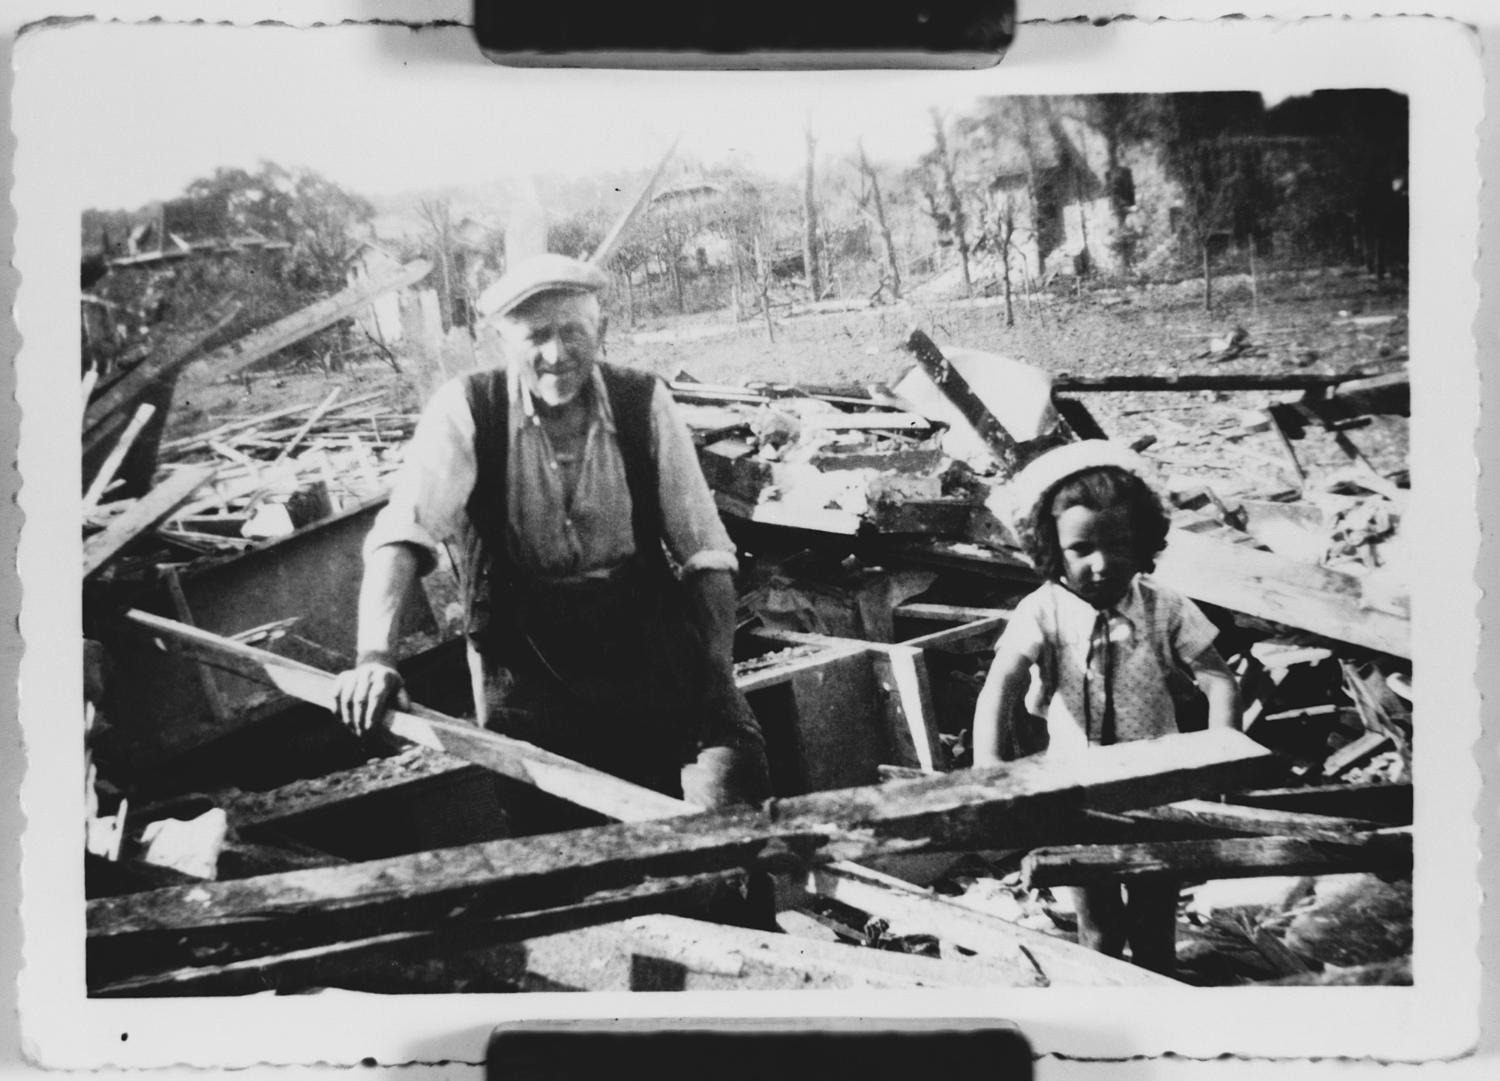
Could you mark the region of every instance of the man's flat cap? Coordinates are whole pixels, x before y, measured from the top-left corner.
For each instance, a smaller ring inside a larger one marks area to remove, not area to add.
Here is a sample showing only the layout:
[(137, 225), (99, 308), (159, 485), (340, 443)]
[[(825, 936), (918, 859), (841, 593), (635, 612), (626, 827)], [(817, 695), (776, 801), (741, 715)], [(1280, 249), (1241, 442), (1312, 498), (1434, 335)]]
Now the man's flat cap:
[(599, 293), (609, 285), (608, 274), (593, 264), (560, 254), (546, 253), (522, 259), (499, 279), (483, 291), (476, 303), (481, 316), (490, 317), (505, 315), (533, 297), (550, 292), (579, 293)]

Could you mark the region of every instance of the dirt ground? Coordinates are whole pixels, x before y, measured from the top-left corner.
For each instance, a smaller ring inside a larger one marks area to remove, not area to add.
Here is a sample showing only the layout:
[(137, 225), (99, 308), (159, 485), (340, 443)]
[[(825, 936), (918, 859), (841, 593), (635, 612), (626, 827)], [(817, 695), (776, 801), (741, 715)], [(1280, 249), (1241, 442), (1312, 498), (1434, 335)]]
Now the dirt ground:
[[(1004, 354), (1058, 374), (1335, 373), (1355, 368), (1391, 371), (1407, 359), (1407, 295), (1404, 282), (1380, 282), (1348, 270), (1267, 277), (1254, 293), (1246, 276), (1216, 280), (1214, 311), (1203, 310), (1201, 281), (1016, 298), (1016, 325), (1007, 328), (1002, 298), (918, 300), (854, 311), (777, 317), (773, 342), (760, 318), (735, 325), (727, 311), (662, 320), (610, 331), (608, 358), (671, 378), (683, 373), (708, 383), (778, 382), (847, 385), (894, 383), (912, 362), (900, 345), (913, 326), (927, 332), (939, 346), (958, 346)], [(1258, 409), (1286, 394), (1261, 392), (1116, 393), (1086, 395), (1086, 404), (1108, 434), (1128, 441), (1152, 434), (1157, 442), (1148, 452), (1167, 472), (1210, 482), (1224, 496), (1285, 488), (1291, 479), (1284, 453), (1272, 433), (1246, 433)], [(215, 381), (213, 372), (190, 368), (180, 382), (168, 426), (167, 439), (206, 429), (227, 419), (320, 400), (336, 384), (352, 394), (385, 388), (393, 411), (414, 411), (421, 406), (416, 383), (380, 360), (365, 360), (337, 373), (267, 369), (229, 382)], [(1238, 327), (1248, 332), (1250, 349), (1232, 361), (1214, 362), (1210, 343)], [(1334, 454), (1329, 468), (1348, 462)]]

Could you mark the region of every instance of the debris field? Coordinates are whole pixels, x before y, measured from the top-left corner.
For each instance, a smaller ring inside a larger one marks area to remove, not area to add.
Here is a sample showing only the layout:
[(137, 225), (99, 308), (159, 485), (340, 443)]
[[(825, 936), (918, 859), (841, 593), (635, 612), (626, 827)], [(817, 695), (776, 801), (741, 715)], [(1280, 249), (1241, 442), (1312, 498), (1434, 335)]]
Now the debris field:
[[(414, 702), (374, 743), (359, 743), (328, 715), (333, 674), (352, 663), (360, 545), (418, 417), (407, 396), (335, 388), (310, 401), (163, 431), (172, 382), (189, 363), (224, 382), (387, 292), (418, 293), (430, 268), (419, 262), (226, 344), (216, 340), (233, 311), (213, 311), (190, 339), (167, 342), (85, 387), (84, 595), (89, 992), (97, 996), (286, 993), (329, 987), (393, 992), (1410, 983), (1413, 717), (1407, 558), (1402, 541), (1409, 397), (1404, 350), (1335, 370), (1242, 371), (1215, 366), (1267, 346), (1239, 328), (1208, 343), (1189, 371), (1058, 374), (918, 329), (903, 335), (906, 373), (890, 383), (707, 382), (686, 364), (668, 378), (722, 515), (742, 550), (737, 676), (767, 735), (776, 798), (760, 809), (711, 814), (470, 724), (456, 577), (448, 564), (427, 577), (401, 643), (401, 666)], [(1128, 441), (1158, 468), (1174, 526), (1156, 574), (1204, 607), (1241, 686), (1245, 733), (1190, 731), (1151, 744), (1099, 747), (1081, 765), (1034, 757), (975, 771), (970, 732), (976, 694), (1012, 606), (1038, 582), (1009, 525), (1009, 477), (1044, 450), (1080, 438)], [(1177, 971), (1170, 977), (1079, 947), (1067, 886), (1145, 878), (1180, 882)], [(431, 334), (401, 359), (424, 389), (485, 359)], [(776, 879), (776, 931), (725, 922), (752, 874)]]

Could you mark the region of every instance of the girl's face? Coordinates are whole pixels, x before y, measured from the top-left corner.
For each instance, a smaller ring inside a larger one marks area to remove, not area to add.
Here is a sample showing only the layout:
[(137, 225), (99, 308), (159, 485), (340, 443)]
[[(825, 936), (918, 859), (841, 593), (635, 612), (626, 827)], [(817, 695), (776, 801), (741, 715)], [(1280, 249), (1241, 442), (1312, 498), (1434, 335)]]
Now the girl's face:
[(1096, 608), (1109, 608), (1124, 597), (1137, 570), (1135, 560), (1132, 531), (1128, 513), (1123, 507), (1097, 511), (1081, 506), (1071, 506), (1055, 516), (1055, 521), (1065, 583), (1071, 590)]

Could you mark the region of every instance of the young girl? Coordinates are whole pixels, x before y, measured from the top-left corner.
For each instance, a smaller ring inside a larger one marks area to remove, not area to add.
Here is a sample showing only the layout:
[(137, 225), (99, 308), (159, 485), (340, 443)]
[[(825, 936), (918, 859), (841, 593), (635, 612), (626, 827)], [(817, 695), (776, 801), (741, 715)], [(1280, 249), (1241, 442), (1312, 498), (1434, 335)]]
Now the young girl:
[[(998, 643), (996, 656), (977, 704), (974, 725), (974, 765), (989, 765), (1044, 749), (1049, 757), (1084, 753), (1091, 746), (1164, 736), (1179, 731), (1171, 681), (1191, 679), (1207, 698), (1209, 727), (1239, 727), (1237, 683), (1213, 645), (1217, 630), (1191, 601), (1148, 576), (1165, 544), (1169, 521), (1157, 496), (1143, 478), (1143, 463), (1134, 455), (1102, 440), (1068, 444), (1037, 459), (1016, 476), (1017, 529), (1044, 583), (1020, 602)], [(1081, 944), (1118, 957), (1129, 944), (1133, 962), (1166, 973), (1175, 963), (1176, 883), (1145, 880), (1129, 887), (1127, 899), (1118, 884), (1073, 889)]]

